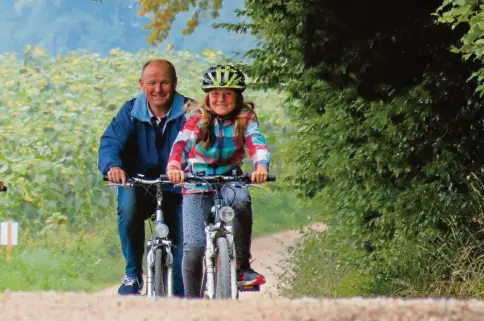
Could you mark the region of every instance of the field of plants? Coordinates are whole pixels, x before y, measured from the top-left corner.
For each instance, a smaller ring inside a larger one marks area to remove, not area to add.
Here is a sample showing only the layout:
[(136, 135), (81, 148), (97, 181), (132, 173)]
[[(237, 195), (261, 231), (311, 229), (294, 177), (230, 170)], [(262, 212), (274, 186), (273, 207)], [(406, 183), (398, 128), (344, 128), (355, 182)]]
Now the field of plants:
[[(15, 290), (39, 289), (92, 290), (119, 280), (123, 270), (123, 262), (117, 237), (116, 208), (113, 189), (106, 186), (97, 168), (97, 151), (100, 137), (109, 122), (125, 101), (139, 94), (138, 80), (141, 67), (147, 60), (157, 57), (169, 59), (178, 68), (178, 91), (195, 99), (203, 97), (199, 85), (200, 74), (210, 65), (225, 59), (213, 51), (205, 51), (200, 56), (182, 52), (141, 51), (136, 53), (128, 53), (113, 49), (108, 57), (72, 52), (64, 56), (51, 57), (40, 47), (26, 46), (24, 60), (9, 52), (0, 56), (0, 74), (3, 80), (0, 89), (0, 177), (9, 188), (8, 193), (0, 195), (0, 221), (11, 219), (18, 221), (20, 226), (20, 245), (14, 248), (11, 263), (5, 261), (5, 249), (0, 248), (0, 290), (9, 288)], [(310, 206), (295, 198), (294, 194), (281, 191), (284, 177), (292, 172), (286, 144), (290, 139), (291, 127), (283, 105), (283, 94), (273, 91), (257, 91), (249, 89), (245, 98), (255, 102), (259, 118), (273, 153), (273, 165), (271, 170), (279, 175), (279, 183), (253, 193), (255, 217), (254, 231), (256, 235), (294, 226), (304, 222), (311, 213), (300, 210)]]

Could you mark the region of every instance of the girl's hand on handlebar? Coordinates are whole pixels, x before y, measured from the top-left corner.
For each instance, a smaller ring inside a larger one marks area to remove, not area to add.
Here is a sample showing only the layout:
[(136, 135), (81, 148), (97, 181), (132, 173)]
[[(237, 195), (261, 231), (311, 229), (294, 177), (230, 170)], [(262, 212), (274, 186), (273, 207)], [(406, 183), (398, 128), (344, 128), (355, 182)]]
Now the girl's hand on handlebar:
[(127, 176), (126, 172), (122, 169), (119, 167), (112, 167), (108, 172), (108, 178), (110, 182), (117, 183), (121, 183), (124, 185), (126, 184)]
[(171, 183), (176, 184), (184, 182), (185, 176), (183, 171), (175, 168), (172, 168), (167, 170), (167, 174), (168, 178)]
[(254, 183), (260, 184), (266, 182), (268, 175), (267, 168), (266, 168), (262, 166), (258, 166), (255, 171), (252, 173), (251, 180)]

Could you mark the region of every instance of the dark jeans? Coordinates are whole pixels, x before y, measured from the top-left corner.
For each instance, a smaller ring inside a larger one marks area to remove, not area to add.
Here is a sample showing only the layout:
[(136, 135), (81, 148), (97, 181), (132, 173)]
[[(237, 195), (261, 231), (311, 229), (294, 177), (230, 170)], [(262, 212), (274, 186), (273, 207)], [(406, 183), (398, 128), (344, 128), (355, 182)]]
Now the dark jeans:
[[(118, 187), (118, 228), (123, 254), (126, 260), (126, 275), (134, 277), (139, 277), (143, 274), (142, 264), (144, 252), (146, 246), (145, 241), (144, 221), (154, 212), (156, 206), (155, 191), (146, 192), (144, 188), (138, 187), (132, 188), (124, 188)], [(182, 217), (182, 195), (177, 193), (163, 192), (163, 210), (165, 222), (169, 228), (169, 236), (174, 246), (172, 250), (174, 255), (174, 294), (178, 296), (184, 296), (184, 290), (181, 269), (183, 250), (182, 242), (183, 238), (182, 234), (183, 230)]]
[[(185, 288), (185, 297), (200, 297), (201, 293), (201, 284), (203, 269), (203, 259), (206, 243), (204, 226), (206, 220), (210, 214), (210, 210), (213, 205), (213, 194), (188, 194), (183, 196), (183, 232), (184, 236), (182, 269)], [(241, 269), (249, 268), (250, 251), (252, 230), (252, 217), (251, 198), (247, 189), (235, 188), (222, 188), (222, 196), (227, 205), (231, 205), (236, 214), (233, 222), (234, 230), (234, 241), (236, 253), (237, 264), (239, 264)]]

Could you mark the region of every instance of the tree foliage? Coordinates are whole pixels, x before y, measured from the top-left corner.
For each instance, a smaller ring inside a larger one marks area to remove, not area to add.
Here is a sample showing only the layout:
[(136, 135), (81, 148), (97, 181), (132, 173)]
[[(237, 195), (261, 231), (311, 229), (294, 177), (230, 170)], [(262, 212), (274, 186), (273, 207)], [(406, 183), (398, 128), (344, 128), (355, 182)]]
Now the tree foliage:
[(139, 12), (142, 16), (152, 14), (152, 21), (144, 27), (152, 31), (147, 40), (151, 43), (155, 44), (167, 38), (174, 21), (177, 14), (188, 12), (191, 12), (191, 16), (187, 21), (186, 26), (182, 32), (185, 35), (192, 33), (200, 23), (200, 19), (206, 18), (208, 14), (213, 19), (219, 17), (219, 11), (222, 5), (222, 0), (201, 0), (197, 1), (189, 0), (139, 0), (139, 4), (141, 8)]
[[(299, 171), (295, 179), (297, 185), (306, 195), (313, 196), (319, 193), (321, 200), (334, 215), (330, 224), (344, 235), (351, 230), (351, 238), (359, 248), (367, 252), (367, 266), (386, 286), (374, 286), (374, 292), (392, 294), (395, 284), (404, 281), (417, 288), (428, 285), (418, 278), (423, 274), (433, 281), (447, 280), (449, 266), (444, 264), (436, 268), (433, 250), (438, 242), (469, 244), (478, 254), (484, 237), (479, 219), (482, 214), (469, 188), (467, 177), (474, 172), (482, 179), (484, 135), (482, 123), (484, 112), (482, 101), (473, 94), (477, 83), (468, 80), (477, 64), (463, 60), (448, 49), (457, 45), (465, 30), (436, 24), (436, 19), (432, 14), (441, 1), (418, 1), (391, 3), (384, 1), (362, 2), (318, 1), (295, 0), (261, 5), (259, 1), (246, 1), (245, 13), (253, 19), (254, 29), (264, 37), (264, 44), (247, 54), (254, 59), (253, 71), (265, 85), (286, 89), (292, 97), (293, 116), (300, 129), (295, 141)], [(438, 270), (435, 274), (429, 273), (431, 266)], [(388, 12), (399, 12), (398, 17)]]
[(476, 78), (480, 84), (476, 89), (479, 93), (484, 90), (484, 72), (482, 68), (482, 63), (484, 59), (484, 5), (479, 1), (453, 0), (445, 0), (442, 5), (438, 8), (437, 13), (439, 18), (439, 22), (448, 24), (455, 28), (460, 28), (466, 30), (462, 35), (460, 42), (456, 44), (451, 48), (453, 52), (460, 53), (465, 60), (474, 60), (479, 62), (478, 67), (473, 74), (473, 78)]

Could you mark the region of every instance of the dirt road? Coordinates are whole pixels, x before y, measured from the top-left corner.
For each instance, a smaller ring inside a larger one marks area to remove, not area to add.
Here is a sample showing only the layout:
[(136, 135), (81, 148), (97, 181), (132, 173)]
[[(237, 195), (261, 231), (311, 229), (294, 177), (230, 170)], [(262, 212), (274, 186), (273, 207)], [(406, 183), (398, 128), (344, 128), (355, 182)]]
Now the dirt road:
[(332, 320), (351, 321), (390, 321), (397, 320), (401, 321), (484, 320), (484, 302), (478, 301), (434, 300), (406, 300), (386, 298), (356, 298), (340, 300), (305, 298), (290, 300), (279, 296), (277, 292), (277, 275), (281, 270), (277, 263), (288, 264), (284, 259), (285, 250), (299, 239), (299, 234), (293, 230), (266, 237), (258, 238), (253, 241), (254, 268), (264, 274), (268, 282), (260, 293), (242, 293), (240, 301), (215, 301), (170, 299), (153, 301), (143, 297), (120, 297), (116, 295), (116, 287), (92, 294), (80, 293), (63, 293), (47, 292), (25, 293), (18, 292), (0, 294), (0, 321), (21, 320), (49, 320), (56, 321), (67, 320), (71, 321), (90, 320), (130, 320), (200, 321), (279, 320), (302, 321)]

